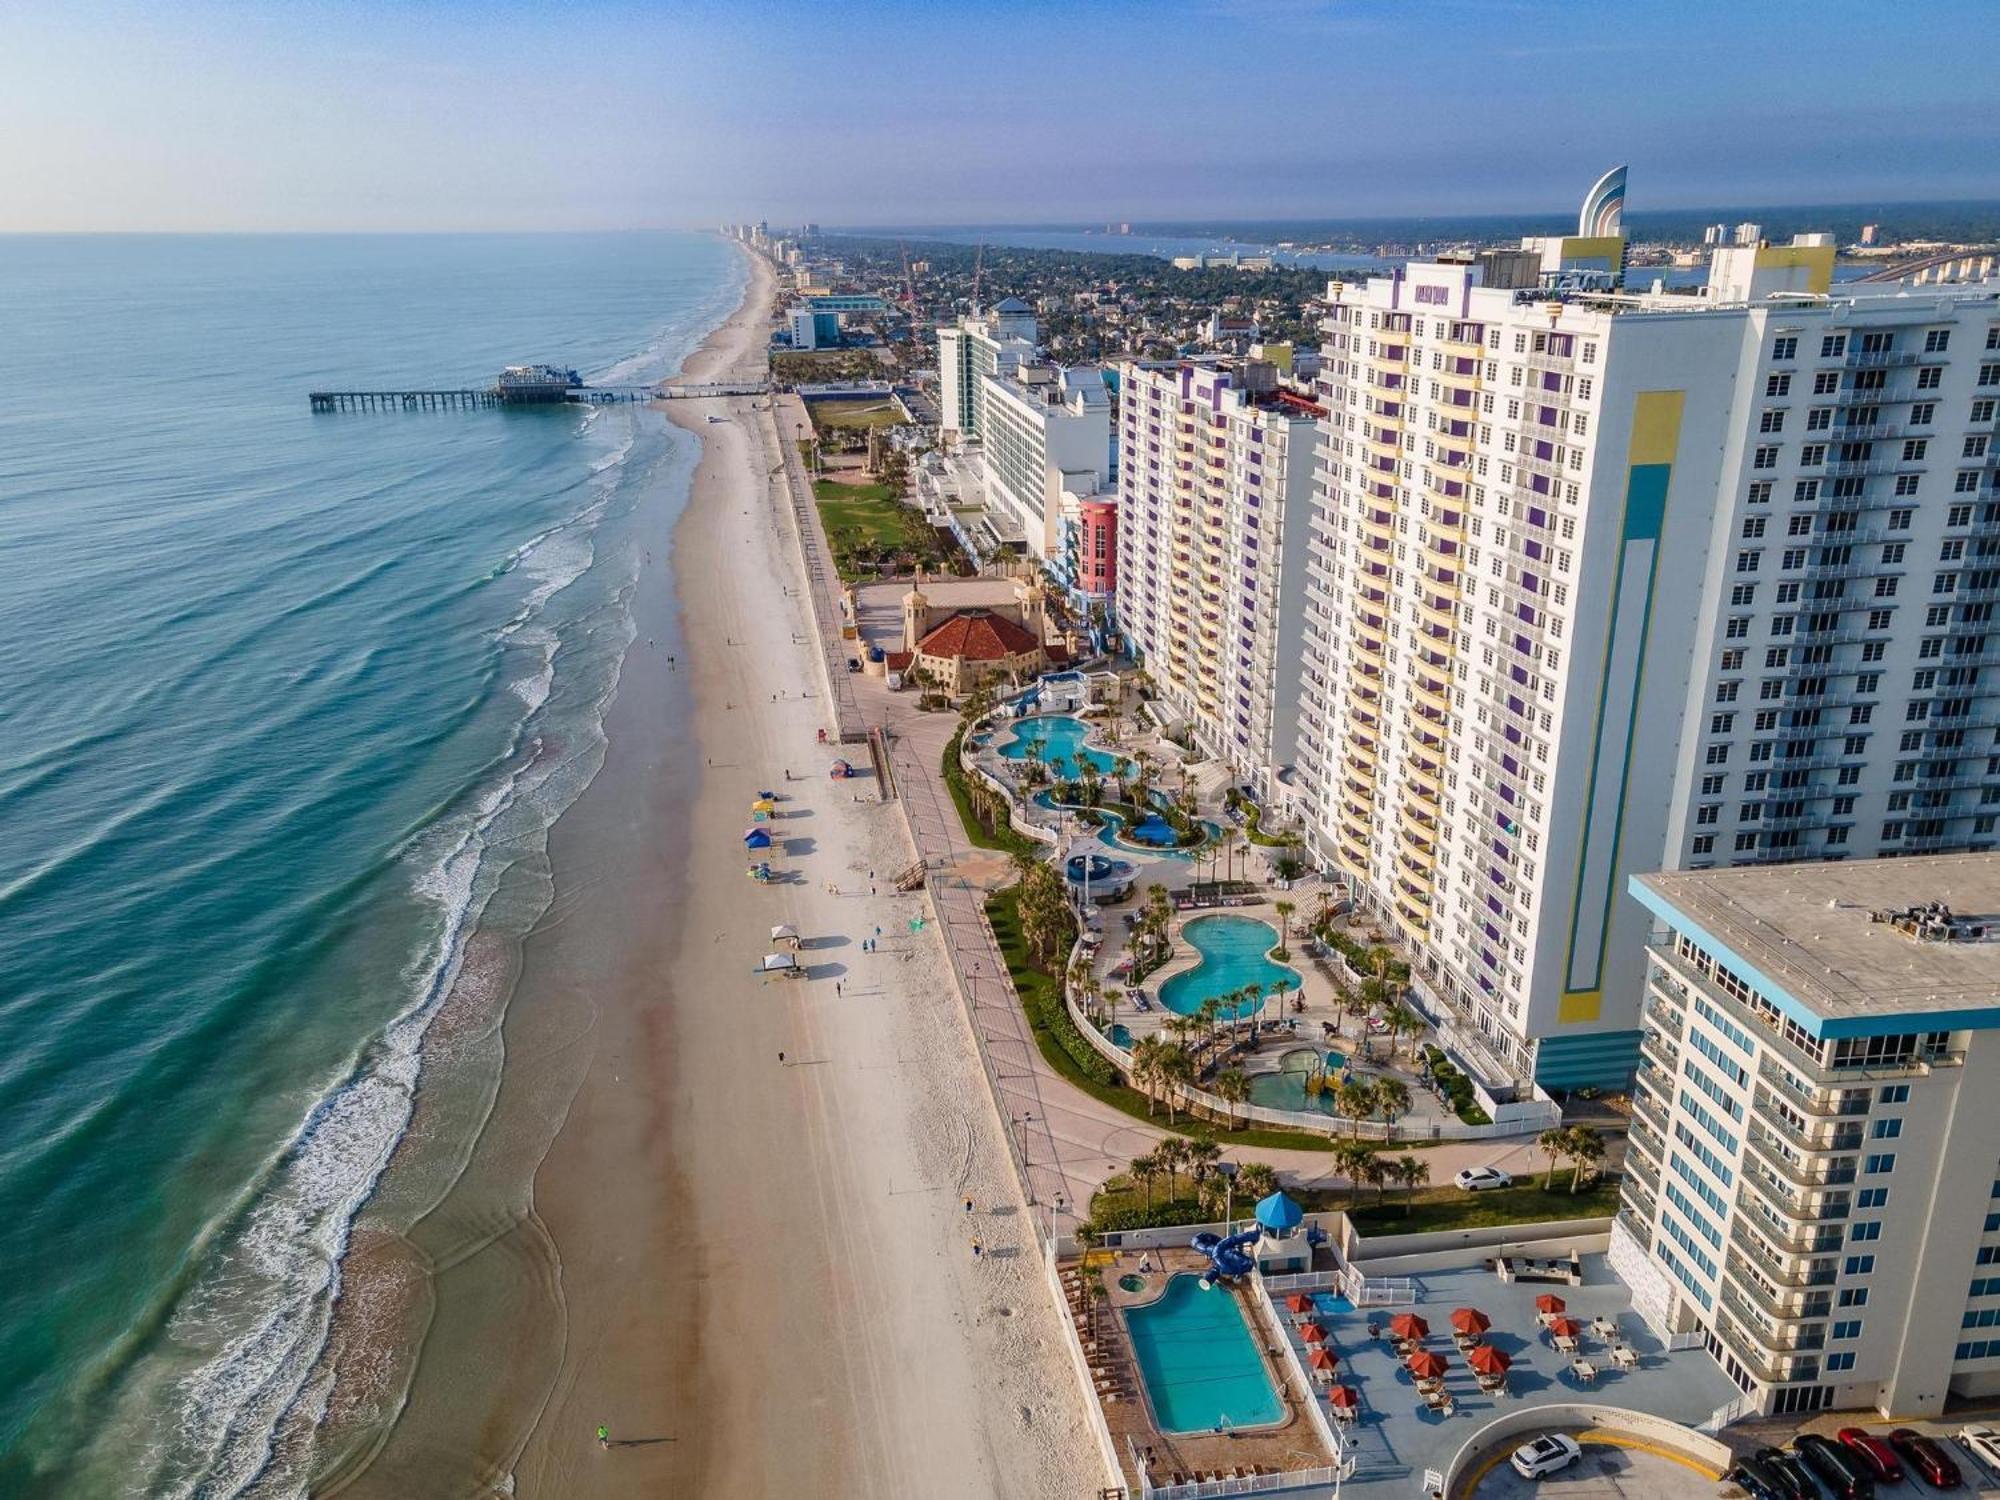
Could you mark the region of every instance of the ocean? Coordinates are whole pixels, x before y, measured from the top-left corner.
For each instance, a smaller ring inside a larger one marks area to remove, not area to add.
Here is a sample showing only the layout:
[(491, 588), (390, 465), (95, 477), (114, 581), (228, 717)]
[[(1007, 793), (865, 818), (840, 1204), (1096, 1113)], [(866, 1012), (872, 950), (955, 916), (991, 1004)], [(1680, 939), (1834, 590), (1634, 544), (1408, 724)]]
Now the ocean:
[(632, 591), (657, 537), (633, 523), (635, 507), (687, 489), (696, 444), (641, 407), (314, 415), (308, 388), (482, 384), (506, 363), (547, 360), (604, 380), (642, 381), (672, 370), (740, 300), (745, 262), (712, 236), (0, 237), (0, 324), (15, 371), (0, 394), (0, 1188), (0, 1494), (277, 1497), (370, 1449), (393, 1416), (426, 1320), (421, 1305), (389, 1306), (378, 1328), (338, 1325), (371, 1305), (342, 1275), (342, 1253), (362, 1234), (394, 1235), (435, 1207), (469, 1159), (499, 1085), (511, 945), (548, 911), (547, 831), (602, 763), (604, 718), (632, 634)]

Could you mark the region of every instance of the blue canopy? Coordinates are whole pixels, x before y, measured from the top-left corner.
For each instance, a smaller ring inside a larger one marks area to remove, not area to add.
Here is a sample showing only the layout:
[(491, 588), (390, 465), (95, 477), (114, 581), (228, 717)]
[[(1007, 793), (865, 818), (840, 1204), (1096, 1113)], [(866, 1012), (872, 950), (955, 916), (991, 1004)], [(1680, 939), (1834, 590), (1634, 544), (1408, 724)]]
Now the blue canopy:
[(767, 829), (759, 827), (753, 827), (744, 833), (744, 842), (747, 847), (754, 849), (770, 847), (772, 842), (771, 836)]
[(1280, 1232), (1289, 1231), (1298, 1227), (1303, 1219), (1303, 1213), (1299, 1205), (1281, 1191), (1267, 1197), (1258, 1203), (1255, 1210), (1255, 1216), (1259, 1224), (1269, 1230)]

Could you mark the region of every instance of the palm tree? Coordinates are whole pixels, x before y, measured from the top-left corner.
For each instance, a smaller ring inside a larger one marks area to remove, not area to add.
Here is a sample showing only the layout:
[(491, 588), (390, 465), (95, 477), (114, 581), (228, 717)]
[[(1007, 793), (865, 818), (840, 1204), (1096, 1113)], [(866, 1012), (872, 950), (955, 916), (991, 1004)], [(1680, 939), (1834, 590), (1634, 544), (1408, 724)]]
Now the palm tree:
[(1390, 1010), (1386, 1018), (1392, 1040), (1392, 1057), (1397, 1054), (1399, 1041), (1406, 1039), (1413, 1043), (1426, 1028), (1426, 1024), (1413, 1008), (1399, 1001)]
[(1168, 1179), (1170, 1200), (1178, 1198), (1177, 1173), (1188, 1164), (1187, 1149), (1190, 1143), (1183, 1137), (1173, 1137), (1161, 1143), (1155, 1153)]
[(1206, 1044), (1212, 1046), (1217, 1032), (1220, 1018), (1228, 1002), (1221, 996), (1212, 995), (1204, 999), (1198, 1008), (1197, 1015), (1206, 1032)]
[(1335, 1143), (1332, 1154), (1334, 1167), (1349, 1182), (1349, 1203), (1352, 1207), (1358, 1200), (1359, 1191), (1365, 1179), (1367, 1165), (1374, 1157), (1373, 1148), (1354, 1139)]
[(1178, 1095), (1176, 1089), (1191, 1080), (1194, 1072), (1193, 1058), (1180, 1046), (1169, 1046), (1163, 1049), (1159, 1057), (1157, 1075), (1164, 1089), (1169, 1110), (1170, 1124), (1177, 1123)]
[(1580, 1125), (1569, 1132), (1569, 1154), (1574, 1164), (1571, 1193), (1576, 1193), (1579, 1189), (1584, 1168), (1589, 1166), (1594, 1180), (1598, 1163), (1602, 1161), (1606, 1153), (1606, 1143), (1596, 1126)]
[(1219, 1072), (1210, 1084), (1212, 1092), (1231, 1106), (1229, 1114), (1229, 1129), (1237, 1129), (1237, 1119), (1234, 1107), (1247, 1101), (1251, 1095), (1248, 1075), (1242, 1069), (1232, 1067)]
[(1281, 900), (1275, 903), (1274, 909), (1280, 920), (1280, 949), (1288, 948), (1289, 928), (1289, 920), (1296, 910), (1296, 904), (1289, 900)]
[(1554, 1171), (1558, 1162), (1569, 1157), (1570, 1133), (1565, 1127), (1556, 1126), (1545, 1129), (1536, 1137), (1536, 1146), (1548, 1157), (1543, 1186), (1545, 1192), (1550, 1190)]
[(1430, 1176), (1430, 1168), (1427, 1162), (1415, 1155), (1403, 1155), (1393, 1165), (1396, 1177), (1406, 1191), (1404, 1208), (1407, 1216), (1411, 1211), (1415, 1189), (1428, 1183)]
[(1250, 1162), (1239, 1165), (1236, 1175), (1235, 1182), (1237, 1192), (1253, 1204), (1278, 1191), (1279, 1185), (1276, 1170), (1267, 1163), (1259, 1162)]
[(1382, 1078), (1375, 1083), (1375, 1112), (1382, 1117), (1386, 1128), (1384, 1134), (1392, 1139), (1396, 1121), (1410, 1110), (1411, 1096), (1408, 1086), (1401, 1080), (1396, 1078)]
[(1132, 1081), (1138, 1085), (1147, 1097), (1149, 1118), (1154, 1114), (1158, 1097), (1157, 1090), (1162, 1081), (1161, 1058), (1170, 1045), (1155, 1033), (1138, 1038), (1131, 1049), (1132, 1059), (1130, 1070)]
[(1358, 1140), (1360, 1121), (1374, 1113), (1376, 1092), (1373, 1084), (1362, 1078), (1351, 1078), (1337, 1085), (1335, 1098), (1338, 1110), (1350, 1120), (1352, 1137)]
[(1192, 1179), (1197, 1183), (1213, 1174), (1222, 1157), (1222, 1147), (1209, 1136), (1185, 1140), (1182, 1154), (1185, 1165)]
[(1379, 1204), (1386, 1195), (1386, 1187), (1394, 1172), (1392, 1164), (1380, 1155), (1371, 1152), (1361, 1172), (1367, 1183), (1377, 1190)]
[(1163, 1167), (1157, 1153), (1147, 1153), (1132, 1159), (1128, 1169), (1130, 1178), (1144, 1187), (1146, 1194), (1146, 1208), (1149, 1216), (1153, 1206), (1153, 1186), (1163, 1172)]

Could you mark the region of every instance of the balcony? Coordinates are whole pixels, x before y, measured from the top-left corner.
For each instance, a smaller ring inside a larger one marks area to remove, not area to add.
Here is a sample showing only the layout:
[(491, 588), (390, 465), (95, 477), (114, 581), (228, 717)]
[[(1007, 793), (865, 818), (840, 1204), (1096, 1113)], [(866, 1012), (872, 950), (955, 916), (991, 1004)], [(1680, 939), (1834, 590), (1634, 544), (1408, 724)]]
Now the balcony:
[(1788, 1383), (1817, 1379), (1820, 1364), (1816, 1358), (1788, 1359), (1771, 1354), (1741, 1330), (1732, 1318), (1722, 1317), (1715, 1320), (1714, 1331), (1718, 1339), (1727, 1346), (1740, 1365), (1754, 1378), (1767, 1383)]
[(1733, 1281), (1724, 1281), (1720, 1301), (1742, 1320), (1746, 1329), (1757, 1329), (1755, 1336), (1775, 1357), (1822, 1349), (1826, 1340), (1826, 1331), (1823, 1325), (1803, 1328), (1794, 1327), (1782, 1334), (1774, 1334), (1763, 1329), (1751, 1298), (1744, 1296)]
[(1760, 1273), (1775, 1286), (1788, 1289), (1807, 1290), (1832, 1286), (1838, 1278), (1833, 1260), (1805, 1259), (1803, 1266), (1790, 1263), (1804, 1257), (1781, 1258), (1756, 1236), (1744, 1222), (1737, 1220), (1731, 1227), (1730, 1242), (1748, 1263), (1754, 1263)]
[(1645, 1062), (1658, 1070), (1663, 1077), (1670, 1078), (1677, 1072), (1679, 1063), (1678, 1050), (1672, 1038), (1656, 1028), (1648, 1027), (1643, 1034), (1640, 1051)]
[(1836, 1230), (1826, 1230), (1814, 1222), (1789, 1222), (1797, 1217), (1787, 1211), (1779, 1223), (1767, 1217), (1771, 1210), (1745, 1187), (1736, 1192), (1736, 1205), (1743, 1212), (1736, 1217), (1737, 1224), (1747, 1224), (1768, 1240), (1776, 1252), (1798, 1256), (1822, 1256), (1840, 1248), (1843, 1236)]
[(1766, 1317), (1787, 1322), (1803, 1321), (1827, 1316), (1831, 1312), (1832, 1294), (1824, 1285), (1816, 1290), (1772, 1292), (1757, 1283), (1742, 1264), (1725, 1258), (1724, 1268), (1733, 1285), (1737, 1286), (1748, 1303)]
[(1851, 369), (1868, 369), (1903, 367), (1917, 364), (1920, 356), (1914, 351), (1865, 351), (1850, 348), (1844, 363)]
[[(1795, 1124), (1784, 1112), (1787, 1106), (1772, 1089), (1766, 1087), (1761, 1076), (1754, 1100), (1755, 1127), (1764, 1129), (1797, 1152), (1807, 1154), (1851, 1152), (1859, 1149), (1863, 1141), (1863, 1131), (1859, 1123), (1833, 1125), (1830, 1129), (1822, 1123)], [(1868, 1103), (1864, 1096), (1858, 1108), (1845, 1104), (1842, 1109), (1843, 1117), (1864, 1113)]]
[(1663, 1143), (1668, 1135), (1668, 1108), (1650, 1089), (1642, 1087), (1634, 1090), (1631, 1096), (1635, 1117), (1651, 1126), (1658, 1140)]
[(1769, 1168), (1785, 1178), (1803, 1193), (1852, 1184), (1856, 1180), (1857, 1172), (1853, 1161), (1814, 1167), (1788, 1156), (1781, 1150), (1775, 1133), (1758, 1125), (1747, 1133), (1747, 1142)]

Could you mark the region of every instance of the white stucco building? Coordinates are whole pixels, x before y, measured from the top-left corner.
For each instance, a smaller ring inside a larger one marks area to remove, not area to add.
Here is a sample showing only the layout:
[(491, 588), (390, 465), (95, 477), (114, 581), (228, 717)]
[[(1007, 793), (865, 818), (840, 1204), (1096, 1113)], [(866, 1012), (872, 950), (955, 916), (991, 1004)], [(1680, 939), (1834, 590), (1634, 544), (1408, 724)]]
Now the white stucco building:
[(1641, 875), (1632, 890), (1651, 927), (1645, 1002), (1646, 1039), (1611, 1262), (1633, 1291), (1634, 1308), (1664, 1337), (1699, 1337), (1758, 1412), (1867, 1407), (1904, 1416), (1940, 1415), (1948, 1398), (2000, 1394), (2000, 855), (1969, 855)]
[(941, 432), (948, 444), (982, 437), (983, 381), (990, 377), (1011, 375), (1017, 367), (1038, 357), (1037, 326), (1032, 308), (1016, 298), (1006, 298), (984, 315), (961, 318), (958, 323), (938, 328)]
[(1063, 367), (1023, 362), (1006, 373), (984, 377), (978, 402), (984, 486), (988, 506), (997, 509), (1026, 541), (1028, 551), (1037, 559), (1053, 563), (1064, 555), (1065, 507), (1074, 521), (1080, 495), (1095, 494), (1111, 480), (1111, 400), (1100, 368), (1093, 366)]

